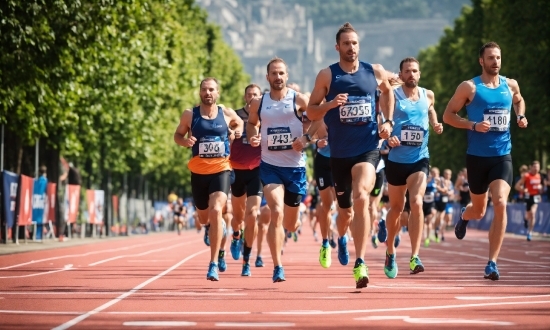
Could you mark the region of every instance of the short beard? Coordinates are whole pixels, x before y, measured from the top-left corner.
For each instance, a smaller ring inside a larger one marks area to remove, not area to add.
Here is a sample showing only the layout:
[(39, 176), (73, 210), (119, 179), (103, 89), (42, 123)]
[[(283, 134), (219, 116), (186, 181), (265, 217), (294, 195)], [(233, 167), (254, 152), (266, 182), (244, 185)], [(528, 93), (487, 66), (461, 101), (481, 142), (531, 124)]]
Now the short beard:
[(417, 87), (418, 83), (416, 81), (412, 82), (408, 82), (408, 81), (404, 83), (407, 88), (413, 88)]
[(207, 105), (211, 105), (215, 104), (217, 100), (214, 98), (212, 98), (212, 101), (206, 99), (202, 99), (201, 97), (201, 100), (202, 104)]
[(270, 88), (271, 90), (275, 90), (280, 91), (284, 89), (285, 85), (283, 82), (281, 85), (281, 87), (279, 87), (274, 84), (271, 84), (270, 82)]

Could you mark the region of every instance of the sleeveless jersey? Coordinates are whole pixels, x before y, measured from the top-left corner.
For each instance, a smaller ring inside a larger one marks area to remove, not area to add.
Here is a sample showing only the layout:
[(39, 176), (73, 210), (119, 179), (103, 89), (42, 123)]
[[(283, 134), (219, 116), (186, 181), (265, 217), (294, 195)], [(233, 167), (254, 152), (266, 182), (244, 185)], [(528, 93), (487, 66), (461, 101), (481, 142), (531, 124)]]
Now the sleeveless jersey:
[(303, 135), (303, 126), (301, 117), (298, 114), (295, 101), (296, 97), (296, 92), (289, 88), (287, 93), (283, 99), (279, 101), (272, 100), (269, 93), (263, 94), (259, 110), (259, 116), (261, 123), (261, 160), (266, 163), (274, 166), (285, 167), (305, 167), (305, 160), (303, 152), (298, 152), (292, 149), (292, 142)]
[(540, 189), (542, 182), (540, 173), (533, 175), (532, 174), (528, 172), (528, 173), (524, 174), (524, 186), (530, 196), (539, 195), (542, 193), (541, 189)]
[(327, 147), (321, 148), (317, 148), (317, 152), (323, 156), (330, 158), (331, 154), (330, 149), (330, 145), (325, 146)]
[(231, 169), (228, 158), (229, 152), (228, 127), (221, 107), (218, 107), (218, 113), (216, 117), (212, 119), (206, 119), (201, 116), (200, 111), (200, 106), (193, 108), (193, 114), (191, 126), (191, 130), (192, 134), (197, 140), (192, 148), (192, 152), (193, 158), (188, 162), (188, 167), (191, 172), (198, 174), (213, 174)]
[(435, 178), (433, 178), (427, 183), (425, 193), (423, 200), (426, 203), (430, 203), (435, 201), (435, 196), (437, 189), (436, 190), (436, 185)]
[(429, 158), (428, 144), (429, 132), (429, 121), (428, 112), (429, 104), (426, 89), (418, 87), (419, 97), (418, 101), (412, 101), (408, 99), (401, 87), (394, 89), (395, 100), (394, 119), (395, 124), (392, 135), (399, 137), (401, 145), (397, 147), (392, 148), (388, 157), (390, 161), (400, 163), (405, 163), (409, 164), (414, 163), (424, 158)]
[(498, 87), (494, 88), (490, 88), (484, 85), (479, 76), (472, 79), (476, 87), (475, 95), (471, 103), (466, 108), (469, 120), (474, 122), (489, 121), (491, 124), (490, 130), (484, 133), (468, 130), (468, 143), (467, 154), (475, 156), (486, 157), (502, 156), (510, 154), (511, 150), (510, 123), (510, 115), (512, 103), (512, 95), (506, 80), (505, 76), (500, 76), (500, 83)]
[[(231, 145), (230, 161), (233, 169), (246, 170), (255, 168), (259, 166), (261, 158), (261, 149), (256, 147), (252, 147), (249, 143), (246, 134), (246, 129), (242, 132), (242, 137), (238, 139), (235, 139)], [(240, 108), (242, 109), (236, 110), (237, 115), (243, 120), (245, 129), (248, 119), (248, 112), (244, 108)]]
[(339, 94), (348, 93), (348, 99), (347, 104), (333, 108), (326, 113), (324, 118), (328, 131), (328, 140), (331, 147), (331, 156), (338, 158), (350, 158), (377, 149), (379, 140), (375, 106), (375, 97), (378, 84), (371, 64), (360, 61), (358, 71), (354, 73), (345, 73), (337, 63), (330, 66), (332, 77), (329, 91), (325, 101), (330, 102)]

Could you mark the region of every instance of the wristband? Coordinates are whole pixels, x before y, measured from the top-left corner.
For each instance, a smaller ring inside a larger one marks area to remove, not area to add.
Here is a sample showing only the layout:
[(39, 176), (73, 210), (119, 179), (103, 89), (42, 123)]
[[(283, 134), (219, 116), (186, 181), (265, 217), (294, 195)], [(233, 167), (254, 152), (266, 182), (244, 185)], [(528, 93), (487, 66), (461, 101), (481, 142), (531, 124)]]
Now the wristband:
[(474, 131), (476, 131), (475, 126), (476, 128), (477, 122), (474, 122), (474, 123), (471, 130)]

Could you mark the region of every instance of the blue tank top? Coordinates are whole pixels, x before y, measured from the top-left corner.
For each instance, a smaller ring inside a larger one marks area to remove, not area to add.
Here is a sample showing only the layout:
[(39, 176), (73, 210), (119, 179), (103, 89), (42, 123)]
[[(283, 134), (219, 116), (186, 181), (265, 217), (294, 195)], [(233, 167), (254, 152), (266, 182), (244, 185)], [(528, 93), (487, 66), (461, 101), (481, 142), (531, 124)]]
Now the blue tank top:
[(494, 88), (490, 88), (484, 85), (479, 76), (472, 79), (476, 87), (475, 95), (471, 103), (466, 106), (467, 114), (469, 120), (474, 122), (489, 121), (491, 124), (490, 130), (484, 133), (468, 130), (468, 143), (467, 154), (482, 157), (490, 157), (507, 155), (511, 153), (510, 120), (510, 115), (512, 103), (512, 95), (506, 80), (505, 76), (500, 76), (500, 83), (498, 87)]
[(394, 89), (395, 100), (394, 119), (395, 124), (392, 135), (399, 137), (401, 145), (390, 150), (388, 158), (392, 162), (412, 164), (424, 158), (429, 158), (428, 144), (429, 132), (429, 121), (428, 112), (429, 104), (425, 88), (418, 88), (419, 95), (419, 99), (414, 102), (408, 99), (401, 87)]
[(331, 147), (331, 156), (338, 158), (350, 158), (377, 149), (379, 140), (375, 106), (375, 97), (378, 84), (371, 64), (360, 61), (358, 71), (350, 74), (343, 71), (337, 62), (330, 66), (332, 77), (329, 91), (326, 97), (328, 103), (339, 94), (348, 92), (348, 100), (347, 104), (333, 108), (326, 113), (324, 118), (328, 131), (328, 140)]
[(423, 201), (427, 203), (430, 203), (435, 201), (436, 185), (435, 180), (433, 177), (427, 184)]
[(201, 116), (200, 111), (200, 107), (195, 107), (193, 110), (193, 116), (191, 126), (192, 135), (197, 139), (196, 143), (193, 145), (192, 150), (193, 157), (198, 156), (201, 158), (216, 158), (227, 157), (229, 153), (228, 127), (224, 117), (222, 108), (218, 106), (218, 115), (213, 119), (206, 119)]

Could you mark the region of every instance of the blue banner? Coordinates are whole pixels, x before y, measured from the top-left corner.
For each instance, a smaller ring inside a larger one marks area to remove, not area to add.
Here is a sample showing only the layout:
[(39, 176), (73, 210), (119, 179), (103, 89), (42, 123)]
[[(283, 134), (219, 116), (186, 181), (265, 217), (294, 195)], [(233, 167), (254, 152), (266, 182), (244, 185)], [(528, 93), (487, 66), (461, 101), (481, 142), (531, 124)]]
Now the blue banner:
[(15, 214), (16, 208), (18, 184), (19, 179), (19, 175), (8, 171), (3, 171), (2, 178), (2, 191), (3, 201), (2, 199), (4, 213), (3, 217), (4, 221), (3, 225), (7, 225), (9, 228), (13, 227), (15, 219)]
[(46, 199), (47, 179), (43, 176), (42, 176), (34, 180), (33, 194), (32, 205), (32, 221), (37, 224), (36, 239), (42, 239), (42, 235), (44, 219), (44, 215), (46, 203)]

